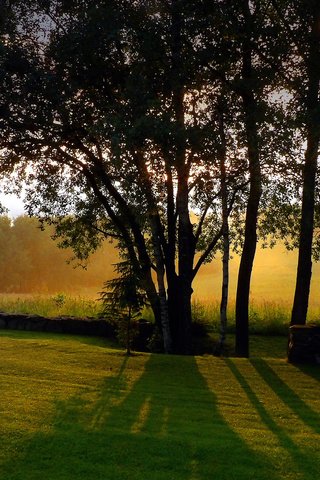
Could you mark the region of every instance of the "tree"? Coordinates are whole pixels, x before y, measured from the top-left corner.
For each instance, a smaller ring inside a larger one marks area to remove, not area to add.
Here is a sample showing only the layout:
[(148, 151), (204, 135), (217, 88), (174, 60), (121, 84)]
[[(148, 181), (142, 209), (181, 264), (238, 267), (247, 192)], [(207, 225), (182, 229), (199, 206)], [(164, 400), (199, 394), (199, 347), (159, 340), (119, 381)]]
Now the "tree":
[(299, 23), (305, 27), (305, 19), (308, 18), (308, 28), (302, 32), (306, 37), (304, 45), (300, 45), (299, 52), (303, 53), (304, 70), (307, 78), (306, 92), (304, 96), (306, 143), (305, 158), (303, 174), (303, 189), (298, 260), (296, 286), (291, 321), (291, 325), (298, 324), (305, 324), (307, 315), (312, 268), (312, 244), (314, 225), (316, 176), (320, 137), (320, 105), (319, 98), (320, 76), (320, 3), (312, 0), (311, 2), (302, 2), (303, 10)]
[[(237, 350), (240, 355), (248, 355), (248, 310), (250, 279), (257, 239), (256, 225), (263, 180), (262, 168), (270, 157), (267, 146), (268, 130), (272, 131), (273, 117), (265, 92), (270, 93), (277, 69), (273, 64), (276, 55), (267, 42), (269, 2), (180, 0), (137, 2), (115, 0), (105, 3), (52, 1), (44, 2), (22, 2), (18, 0), (12, 3), (11, 16), (19, 28), (8, 31), (2, 98), (7, 112), (0, 125), (4, 134), (0, 142), (2, 173), (17, 174), (17, 183), (26, 182), (29, 212), (55, 224), (66, 245), (71, 245), (80, 257), (89, 255), (105, 237), (113, 238), (126, 253), (162, 329), (166, 352), (191, 353), (191, 300), (193, 279), (203, 264), (215, 250), (222, 235), (227, 238), (227, 219), (233, 210), (241, 219), (241, 209), (247, 201), (242, 258), (239, 275), (237, 302)], [(225, 146), (219, 122), (219, 100), (223, 89), (225, 96), (225, 109), (233, 113), (224, 116), (227, 142)], [(228, 165), (223, 174), (222, 155)], [(236, 161), (231, 161), (237, 148)]]
[[(64, 3), (56, 1), (43, 8), (41, 3), (33, 5), (34, 15), (25, 19), (23, 6), (17, 2), (15, 13), (21, 27), (10, 39), (11, 44), (20, 48), (25, 62), (20, 71), (8, 67), (6, 80), (14, 94), (6, 99), (10, 114), (3, 126), (6, 132), (6, 139), (2, 143), (2, 165), (18, 172), (19, 179), (26, 181), (29, 212), (49, 219), (54, 217), (57, 224), (69, 226), (69, 241), (80, 252), (79, 245), (87, 244), (85, 253), (99, 244), (99, 237), (112, 236), (125, 248), (151, 304), (157, 321), (162, 327), (168, 352), (171, 348), (171, 334), (174, 352), (189, 353), (191, 348), (191, 306), (192, 282), (201, 265), (212, 251), (221, 235), (221, 224), (212, 225), (212, 237), (204, 246), (202, 238), (204, 220), (211, 207), (215, 192), (197, 207), (200, 211), (198, 224), (192, 224), (191, 213), (196, 197), (194, 193), (202, 180), (204, 168), (208, 170), (207, 182), (213, 184), (218, 174), (214, 163), (208, 168), (209, 147), (217, 133), (210, 128), (209, 96), (213, 89), (207, 89), (207, 79), (198, 73), (197, 44), (203, 25), (196, 13), (198, 2), (135, 2), (109, 2), (107, 6), (88, 3), (72, 6), (70, 11)], [(72, 214), (78, 227), (80, 217), (85, 232), (79, 244), (79, 230), (71, 226)], [(195, 263), (195, 254), (202, 240), (203, 247), (199, 258)], [(47, 31), (44, 40), (39, 34), (44, 23)], [(156, 272), (156, 287), (151, 270)]]
[[(277, 42), (285, 47), (288, 57), (283, 59), (279, 74), (281, 78), (282, 88), (287, 91), (287, 108), (290, 119), (287, 125), (294, 124), (296, 131), (296, 141), (300, 141), (300, 147), (297, 151), (296, 159), (289, 159), (287, 170), (291, 172), (291, 178), (284, 188), (286, 194), (280, 193), (277, 203), (281, 202), (283, 213), (283, 219), (278, 225), (283, 236), (290, 236), (293, 240), (290, 246), (298, 246), (299, 251), (295, 292), (291, 320), (291, 324), (306, 324), (309, 294), (312, 271), (312, 256), (315, 219), (316, 178), (320, 133), (319, 113), (320, 109), (319, 99), (320, 62), (320, 35), (319, 31), (320, 11), (319, 2), (302, 0), (298, 2), (273, 0), (274, 21), (280, 26), (277, 33)], [(304, 160), (299, 163), (299, 158), (304, 150)], [(283, 196), (288, 197), (282, 204)], [(299, 220), (299, 227), (296, 220)]]
[(275, 130), (277, 110), (269, 101), (269, 94), (273, 87), (279, 66), (278, 64), (279, 48), (270, 42), (270, 29), (272, 39), (275, 34), (270, 27), (270, 2), (256, 2), (245, 0), (239, 0), (232, 2), (223, 2), (220, 8), (224, 8), (227, 13), (223, 12), (221, 16), (228, 19), (224, 34), (220, 42), (221, 55), (224, 59), (222, 66), (217, 63), (214, 73), (234, 95), (237, 99), (240, 119), (237, 126), (241, 140), (240, 147), (246, 150), (248, 168), (246, 174), (249, 186), (249, 191), (245, 209), (245, 218), (242, 232), (242, 245), (241, 258), (238, 277), (236, 303), (236, 351), (238, 355), (247, 357), (249, 353), (249, 300), (251, 276), (257, 241), (257, 228), (260, 203), (271, 153), (270, 133), (268, 130), (273, 129), (274, 143), (277, 152), (281, 147), (282, 140)]
[(127, 355), (131, 355), (131, 348), (134, 337), (133, 331), (134, 327), (133, 323), (136, 317), (140, 315), (141, 311), (145, 304), (145, 293), (139, 289), (140, 285), (139, 278), (136, 272), (133, 271), (130, 261), (125, 260), (116, 265), (116, 270), (119, 275), (117, 278), (110, 280), (105, 283), (105, 290), (101, 294), (101, 299), (103, 303), (103, 314), (111, 324), (115, 324), (116, 329), (118, 333), (118, 340), (125, 345)]
[(236, 353), (240, 356), (249, 356), (248, 327), (249, 329), (249, 311), (248, 311), (251, 275), (257, 242), (257, 226), (258, 212), (262, 188), (258, 124), (258, 119), (260, 115), (257, 90), (261, 89), (261, 84), (254, 88), (254, 84), (257, 84), (257, 77), (256, 72), (253, 66), (253, 37), (256, 27), (254, 21), (254, 16), (250, 10), (250, 5), (248, 0), (243, 0), (241, 7), (243, 17), (242, 64), (242, 79), (243, 83), (240, 94), (243, 102), (244, 120), (246, 133), (248, 154), (250, 182), (250, 189), (246, 212), (244, 241), (239, 270), (236, 303)]
[(216, 349), (216, 353), (221, 353), (224, 348), (226, 338), (227, 326), (227, 310), (228, 302), (229, 280), (229, 268), (230, 246), (229, 212), (228, 211), (228, 190), (226, 166), (227, 160), (227, 148), (225, 127), (224, 120), (224, 108), (222, 107), (219, 114), (220, 153), (219, 151), (221, 194), (222, 226), (222, 241), (223, 245), (222, 252), (222, 285), (220, 309), (220, 337), (218, 345)]

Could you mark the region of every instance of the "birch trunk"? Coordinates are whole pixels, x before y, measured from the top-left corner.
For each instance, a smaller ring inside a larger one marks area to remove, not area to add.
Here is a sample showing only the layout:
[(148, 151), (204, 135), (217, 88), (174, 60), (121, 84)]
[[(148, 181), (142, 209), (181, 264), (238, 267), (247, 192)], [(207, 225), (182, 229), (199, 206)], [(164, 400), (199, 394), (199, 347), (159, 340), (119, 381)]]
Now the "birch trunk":
[(226, 173), (226, 141), (224, 123), (223, 112), (221, 112), (219, 116), (219, 125), (220, 147), (219, 156), (220, 172), (221, 194), (222, 220), (223, 253), (222, 262), (222, 287), (220, 309), (220, 335), (218, 344), (216, 350), (216, 354), (222, 354), (225, 344), (227, 325), (227, 311), (228, 301), (229, 279), (229, 267), (230, 245), (229, 235), (228, 206), (228, 193)]

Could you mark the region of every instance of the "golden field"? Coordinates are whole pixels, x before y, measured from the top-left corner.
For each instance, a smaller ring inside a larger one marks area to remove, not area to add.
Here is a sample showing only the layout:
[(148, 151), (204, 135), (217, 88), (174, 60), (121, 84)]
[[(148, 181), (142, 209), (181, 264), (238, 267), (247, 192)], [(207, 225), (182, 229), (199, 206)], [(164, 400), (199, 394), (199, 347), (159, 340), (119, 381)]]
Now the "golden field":
[[(14, 294), (51, 295), (62, 293), (96, 299), (103, 288), (103, 283), (115, 276), (114, 265), (120, 260), (115, 245), (105, 241), (101, 247), (89, 259), (87, 269), (75, 268), (75, 262), (67, 263), (73, 255), (71, 249), (57, 249), (57, 242), (52, 240), (53, 228), (40, 231), (37, 219), (22, 216), (12, 220), (7, 217), (0, 217), (0, 269), (2, 274), (0, 280), (0, 293), (5, 294)], [(251, 297), (251, 304), (277, 304), (289, 310), (293, 299), (297, 260), (297, 251), (287, 251), (283, 244), (279, 243), (272, 249), (263, 249), (258, 247), (252, 276)], [(220, 300), (221, 282), (221, 260), (218, 255), (211, 263), (202, 266), (193, 284), (195, 300), (204, 303), (216, 303)], [(320, 266), (314, 262), (310, 304), (313, 315), (320, 317), (317, 312), (320, 308), (319, 294)], [(236, 254), (230, 261), (230, 306), (234, 305), (239, 258)]]
[[(297, 264), (297, 251), (287, 251), (283, 245), (279, 244), (272, 249), (265, 249), (258, 247), (252, 275), (251, 298), (254, 302), (271, 302), (282, 303), (290, 305), (293, 299)], [(194, 283), (194, 295), (202, 301), (208, 301), (213, 299), (218, 300), (220, 294), (221, 272), (221, 261), (217, 259), (209, 264), (203, 266), (199, 273), (198, 277)], [(310, 306), (314, 308), (320, 307), (320, 264), (314, 262), (313, 267), (313, 274), (310, 298)], [(238, 256), (234, 256), (230, 262), (230, 302), (234, 300), (235, 296), (239, 258)]]

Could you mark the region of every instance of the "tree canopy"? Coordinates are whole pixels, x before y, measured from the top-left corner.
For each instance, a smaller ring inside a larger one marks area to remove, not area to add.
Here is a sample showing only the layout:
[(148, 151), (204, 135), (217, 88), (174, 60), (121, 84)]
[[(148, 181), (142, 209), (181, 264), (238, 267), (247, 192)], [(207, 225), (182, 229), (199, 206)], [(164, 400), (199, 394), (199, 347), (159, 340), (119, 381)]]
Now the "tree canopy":
[[(2, 174), (15, 179), (15, 188), (26, 184), (26, 200), (29, 213), (55, 224), (66, 245), (71, 245), (80, 257), (87, 257), (107, 236), (116, 239), (119, 247), (130, 260), (134, 272), (147, 296), (163, 334), (166, 350), (189, 354), (191, 346), (191, 306), (192, 282), (200, 267), (220, 247), (226, 218), (229, 218), (230, 238), (242, 248), (237, 297), (237, 352), (248, 356), (248, 308), (251, 274), (258, 234), (259, 209), (271, 210), (271, 204), (291, 204), (294, 197), (288, 184), (296, 175), (298, 179), (292, 190), (299, 193), (300, 169), (292, 159), (297, 152), (308, 112), (310, 85), (306, 76), (312, 67), (304, 58), (313, 55), (309, 40), (316, 6), (303, 2), (271, 1), (142, 0), (125, 0), (66, 2), (61, 0), (26, 2), (16, 0), (9, 5), (2, 28), (0, 139)], [(271, 233), (275, 226), (265, 220), (264, 230)], [(308, 14), (302, 18), (302, 7)]]

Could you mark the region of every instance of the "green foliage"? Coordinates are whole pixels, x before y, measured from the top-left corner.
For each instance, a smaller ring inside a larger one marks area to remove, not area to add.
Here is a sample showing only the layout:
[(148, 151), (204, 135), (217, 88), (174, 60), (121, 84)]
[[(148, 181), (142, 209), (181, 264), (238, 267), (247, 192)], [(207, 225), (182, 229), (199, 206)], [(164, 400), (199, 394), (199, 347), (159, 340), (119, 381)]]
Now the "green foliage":
[(52, 300), (56, 307), (60, 309), (62, 308), (66, 301), (66, 297), (65, 294), (61, 293), (59, 293), (52, 297)]
[(116, 270), (119, 275), (117, 278), (107, 281), (104, 286), (106, 290), (100, 293), (100, 298), (103, 308), (101, 315), (109, 322), (115, 325), (117, 332), (117, 336), (120, 344), (124, 345), (128, 354), (130, 354), (131, 347), (134, 340), (138, 333), (138, 326), (137, 321), (146, 302), (146, 295), (141, 289), (139, 279), (133, 269), (131, 264), (127, 260), (116, 264)]

